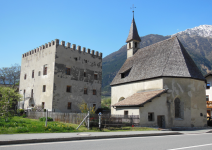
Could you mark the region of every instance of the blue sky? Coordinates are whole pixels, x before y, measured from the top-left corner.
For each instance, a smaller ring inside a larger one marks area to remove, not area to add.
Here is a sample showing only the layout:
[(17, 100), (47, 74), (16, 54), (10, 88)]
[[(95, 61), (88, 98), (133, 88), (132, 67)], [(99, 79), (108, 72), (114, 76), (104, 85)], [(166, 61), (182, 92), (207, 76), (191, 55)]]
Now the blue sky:
[(150, 34), (170, 35), (197, 26), (205, 24), (212, 25), (212, 0), (139, 0), (62, 0), (58, 1), (54, 0), (0, 0), (0, 62), (1, 60), (0, 67), (8, 67), (16, 63), (21, 64), (21, 58), (22, 54), (51, 41), (52, 40), (57, 39), (91, 49), (97, 51), (102, 52), (104, 57), (116, 51), (124, 45), (129, 32), (130, 26), (132, 19), (132, 4), (135, 4), (135, 19), (138, 31), (140, 36), (144, 36)]

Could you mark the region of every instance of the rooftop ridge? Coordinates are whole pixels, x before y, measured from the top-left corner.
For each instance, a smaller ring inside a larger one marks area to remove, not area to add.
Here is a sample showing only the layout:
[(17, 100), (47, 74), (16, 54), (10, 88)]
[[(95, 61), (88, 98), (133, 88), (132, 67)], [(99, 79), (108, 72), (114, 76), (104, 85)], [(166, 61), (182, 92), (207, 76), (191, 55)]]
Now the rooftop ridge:
[(23, 54), (22, 53), (22, 58), (24, 58), (30, 55), (32, 55), (39, 52), (40, 51), (50, 47), (55, 46), (61, 45), (64, 46), (65, 48), (69, 48), (73, 50), (77, 50), (78, 51), (81, 52), (97, 56), (101, 58), (102, 58), (102, 53), (97, 51), (92, 50), (92, 52), (88, 47), (86, 52), (86, 48), (84, 46), (81, 51), (81, 46), (79, 45), (78, 44), (77, 49), (76, 48), (76, 44), (72, 44), (72, 49), (71, 47), (71, 43), (67, 42), (66, 45), (65, 47), (65, 45), (65, 41), (61, 41), (61, 44), (59, 44), (59, 39), (55, 39), (53, 42), (53, 40), (50, 42), (47, 43), (49, 44), (45, 43), (45, 44), (38, 47), (34, 49)]

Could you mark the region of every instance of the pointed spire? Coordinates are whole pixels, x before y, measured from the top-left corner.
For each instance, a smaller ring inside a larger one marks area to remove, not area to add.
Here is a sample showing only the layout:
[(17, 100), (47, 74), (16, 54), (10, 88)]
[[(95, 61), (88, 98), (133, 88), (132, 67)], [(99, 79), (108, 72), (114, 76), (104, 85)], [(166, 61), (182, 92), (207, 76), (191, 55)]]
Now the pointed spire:
[(131, 41), (132, 40), (136, 40), (140, 42), (141, 42), (141, 40), (138, 34), (137, 28), (134, 20), (134, 11), (133, 13), (133, 17), (130, 29), (128, 37), (126, 41), (127, 42)]

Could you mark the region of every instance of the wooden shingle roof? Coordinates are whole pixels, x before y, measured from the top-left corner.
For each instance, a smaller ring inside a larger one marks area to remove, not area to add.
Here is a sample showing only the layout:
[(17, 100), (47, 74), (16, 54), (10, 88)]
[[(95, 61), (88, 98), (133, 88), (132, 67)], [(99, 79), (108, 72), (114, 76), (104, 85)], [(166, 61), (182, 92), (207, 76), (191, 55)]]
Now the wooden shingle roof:
[[(177, 37), (178, 36), (174, 36), (174, 37), (168, 39), (140, 49), (131, 57), (127, 59), (113, 80), (111, 84), (112, 86), (115, 85), (125, 83), (149, 79), (159, 77), (179, 77), (192, 78), (205, 81), (204, 77), (190, 56)], [(128, 70), (130, 70), (130, 71), (127, 77), (123, 78), (121, 78), (121, 74)]]
[(128, 42), (132, 40), (136, 40), (140, 42), (141, 40), (138, 34), (137, 28), (134, 20), (134, 15), (133, 18), (130, 29), (128, 37), (126, 41), (127, 42)]
[(131, 107), (129, 106), (140, 107), (138, 106), (142, 107), (145, 103), (150, 102), (155, 98), (166, 92), (167, 92), (168, 89), (162, 89), (158, 90), (150, 91), (138, 92), (136, 93), (129, 97), (128, 97), (125, 99), (113, 105), (113, 107)]

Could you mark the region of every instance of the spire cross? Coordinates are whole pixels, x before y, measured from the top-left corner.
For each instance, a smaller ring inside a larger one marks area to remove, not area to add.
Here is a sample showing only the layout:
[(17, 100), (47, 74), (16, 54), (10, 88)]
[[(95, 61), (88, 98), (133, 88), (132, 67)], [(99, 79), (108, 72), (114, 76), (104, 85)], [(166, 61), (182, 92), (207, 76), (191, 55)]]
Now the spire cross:
[(134, 18), (134, 8), (137, 8), (133, 6), (135, 5), (133, 3), (132, 7), (129, 8), (132, 9), (133, 9), (132, 13), (133, 11), (133, 16)]

